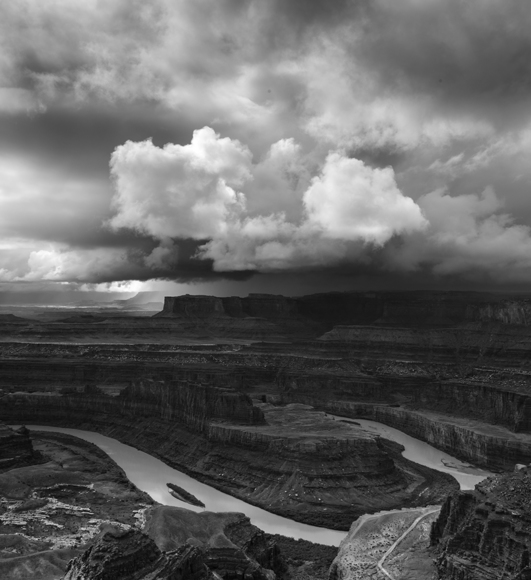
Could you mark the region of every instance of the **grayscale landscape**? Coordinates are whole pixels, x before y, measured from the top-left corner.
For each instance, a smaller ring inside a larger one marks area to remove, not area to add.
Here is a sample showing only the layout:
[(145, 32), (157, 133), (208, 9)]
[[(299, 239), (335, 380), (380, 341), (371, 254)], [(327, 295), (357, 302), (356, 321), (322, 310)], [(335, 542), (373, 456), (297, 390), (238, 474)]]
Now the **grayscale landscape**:
[(0, 1), (0, 580), (531, 580), (531, 6), (520, 0), (5, 0)]

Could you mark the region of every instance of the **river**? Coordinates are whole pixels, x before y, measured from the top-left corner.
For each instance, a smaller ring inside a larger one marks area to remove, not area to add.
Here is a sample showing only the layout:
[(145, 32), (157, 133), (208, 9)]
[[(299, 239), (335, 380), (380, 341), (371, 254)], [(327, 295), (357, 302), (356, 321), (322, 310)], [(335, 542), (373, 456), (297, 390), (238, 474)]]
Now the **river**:
[(371, 433), (377, 434), (387, 439), (403, 445), (405, 449), (402, 454), (405, 458), (439, 471), (451, 474), (459, 483), (462, 490), (474, 489), (475, 485), (494, 473), (475, 467), (468, 463), (455, 458), (448, 454), (395, 428), (371, 420), (355, 419), (328, 414), (329, 417), (359, 425)]
[[(181, 472), (168, 466), (157, 458), (118, 441), (95, 432), (74, 429), (44, 426), (27, 425), (28, 429), (59, 432), (75, 436), (95, 444), (108, 454), (124, 471), (129, 479), (140, 489), (149, 494), (153, 499), (162, 504), (183, 507), (198, 512), (204, 509), (177, 500), (169, 493), (166, 483), (173, 483), (187, 490), (203, 502), (209, 511), (228, 511), (245, 513), (254, 525), (269, 533), (275, 533), (333, 546), (339, 545), (347, 533), (308, 525), (275, 515), (204, 484)], [(490, 474), (460, 461), (431, 446), (390, 427), (372, 421), (335, 417), (339, 419), (360, 424), (369, 432), (381, 435), (402, 444), (406, 449), (403, 454), (407, 458), (438, 470), (450, 473), (459, 481), (462, 489), (469, 489)]]

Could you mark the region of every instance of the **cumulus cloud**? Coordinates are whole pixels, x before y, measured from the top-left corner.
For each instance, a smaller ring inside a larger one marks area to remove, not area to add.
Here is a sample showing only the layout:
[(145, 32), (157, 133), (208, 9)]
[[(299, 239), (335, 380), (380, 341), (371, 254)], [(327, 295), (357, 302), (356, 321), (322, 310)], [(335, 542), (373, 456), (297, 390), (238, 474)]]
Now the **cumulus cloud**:
[[(531, 134), (531, 10), (522, 0), (396, 0), (271, 0), (196, 0), (123, 0), (74, 2), (70, 0), (6, 0), (0, 23), (0, 238), (12, 245), (1, 254), (0, 273), (4, 279), (126, 279), (131, 276), (193, 278), (233, 272), (365, 267), (383, 271), (428, 271), (441, 275), (482, 273), (500, 279), (531, 278), (527, 258), (531, 220), (529, 201)], [(111, 153), (111, 185), (108, 179), (108, 160)]]
[[(169, 145), (157, 149), (151, 142), (129, 143), (116, 149), (110, 162), (116, 190), (114, 204), (117, 214), (109, 221), (112, 228), (132, 228), (161, 240), (161, 245), (149, 258), (150, 263), (168, 257), (172, 250), (166, 239), (175, 238), (210, 239), (199, 249), (198, 257), (212, 259), (216, 270), (266, 270), (303, 267), (345, 258), (350, 243), (382, 245), (395, 235), (425, 228), (426, 222), (419, 207), (398, 189), (392, 168), (372, 168), (339, 152), (328, 154), (318, 174), (309, 181), (307, 166), (300, 157), (299, 147), (291, 139), (274, 143), (262, 162), (252, 164), (250, 151), (237, 141), (221, 137), (206, 126), (195, 133), (189, 146)], [(291, 196), (288, 206), (298, 202), (300, 219), (290, 221), (285, 212), (253, 215), (247, 211), (246, 187), (250, 196), (264, 195), (271, 209), (283, 205), (276, 200), (279, 195)], [(294, 195), (301, 182), (308, 187), (300, 196)], [(271, 187), (279, 188), (272, 200), (267, 194)], [(255, 175), (263, 189), (256, 189)]]
[(311, 185), (304, 195), (304, 202), (308, 216), (308, 223), (321, 229), (326, 237), (350, 241), (359, 240), (381, 245), (388, 241), (393, 235), (422, 229), (426, 224), (419, 207), (411, 198), (404, 196), (397, 186), (393, 171), (390, 167), (382, 169), (368, 167), (360, 160), (347, 158), (338, 153), (332, 153), (327, 158), (321, 174), (313, 179)]
[[(293, 140), (276, 142), (263, 159), (253, 162), (249, 149), (239, 141), (223, 138), (207, 127), (195, 133), (190, 145), (158, 148), (149, 142), (127, 144), (115, 152), (111, 166), (115, 181), (115, 206), (117, 213), (110, 222), (113, 228), (132, 228), (152, 236), (160, 244), (146, 260), (147, 264), (170, 269), (179, 263), (173, 240), (189, 238), (206, 241), (197, 247), (196, 260), (211, 260), (215, 271), (250, 271), (267, 272), (326, 268), (334, 265), (359, 264), (396, 271), (415, 271), (426, 267), (436, 275), (488, 275), (499, 278), (509, 272), (515, 281), (531, 277), (531, 227), (515, 223), (492, 188), (487, 186), (480, 194), (451, 195), (446, 189), (438, 189), (421, 196), (416, 202), (401, 191), (392, 168), (373, 167), (340, 151), (330, 152), (317, 169)], [(463, 155), (456, 155), (430, 169), (446, 173), (463, 162)], [(269, 187), (277, 187), (269, 204), (248, 203), (248, 199), (261, 194), (257, 182), (266, 193)], [(287, 197), (286, 206), (291, 208), (291, 218), (284, 212), (265, 211), (282, 206), (282, 196)], [(197, 211), (198, 204), (207, 210)]]
[(111, 172), (115, 180), (116, 192), (113, 204), (117, 211), (109, 225), (116, 229), (128, 227), (158, 238), (178, 237), (183, 238), (203, 239), (222, 234), (231, 213), (239, 210), (244, 202), (244, 197), (232, 188), (240, 186), (250, 178), (249, 168), (251, 155), (248, 149), (236, 141), (226, 138), (221, 138), (211, 129), (207, 127), (195, 132), (190, 144), (185, 146), (169, 144), (162, 148), (156, 147), (149, 141), (138, 143), (128, 142), (115, 150), (111, 159)]

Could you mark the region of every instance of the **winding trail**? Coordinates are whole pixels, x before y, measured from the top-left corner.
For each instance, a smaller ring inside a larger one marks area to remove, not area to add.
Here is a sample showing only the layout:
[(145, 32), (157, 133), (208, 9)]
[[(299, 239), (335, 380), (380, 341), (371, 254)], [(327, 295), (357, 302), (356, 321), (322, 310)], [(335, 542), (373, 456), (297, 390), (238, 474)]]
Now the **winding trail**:
[(431, 510), (428, 512), (419, 516), (409, 527), (390, 547), (384, 554), (381, 559), (377, 563), (377, 567), (385, 576), (391, 580), (396, 580), (383, 566), (384, 562), (390, 555), (401, 541), (413, 530), (414, 530), (421, 520), (434, 513), (440, 511), (440, 508), (436, 508)]

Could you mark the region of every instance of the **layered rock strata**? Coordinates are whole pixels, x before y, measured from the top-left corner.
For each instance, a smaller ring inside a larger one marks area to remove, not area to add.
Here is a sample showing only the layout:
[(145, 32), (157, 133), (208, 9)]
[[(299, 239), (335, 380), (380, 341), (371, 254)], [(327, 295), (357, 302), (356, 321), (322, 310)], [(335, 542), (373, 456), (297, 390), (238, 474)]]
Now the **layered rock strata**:
[[(384, 440), (330, 419), (306, 406), (293, 404), (283, 408), (262, 403), (253, 416), (265, 418), (265, 423), (243, 424), (238, 407), (224, 404), (210, 408), (225, 411), (224, 421), (207, 418), (204, 407), (191, 400), (181, 406), (160, 406), (160, 401), (175, 401), (171, 392), (174, 384), (152, 390), (153, 385), (135, 387), (142, 394), (158, 393), (162, 399), (130, 398), (130, 394), (114, 397), (91, 393), (72, 396), (13, 395), (6, 397), (0, 411), (0, 417), (15, 423), (22, 417), (33, 424), (50, 424), (94, 430), (113, 437), (147, 452), (209, 484), (246, 501), (297, 520), (338, 529), (348, 529), (352, 520), (361, 514), (404, 505), (424, 505), (440, 501), (444, 494), (458, 485), (453, 478), (414, 464), (406, 464), (398, 448), (391, 447)], [(196, 397), (201, 401), (204, 393), (198, 388)], [(186, 387), (184, 391), (190, 398), (194, 391)]]
[(330, 413), (355, 419), (359, 418), (371, 420), (386, 424), (411, 435), (459, 458), (494, 471), (509, 470), (517, 463), (531, 463), (531, 433), (514, 433), (501, 426), (488, 425), (481, 422), (439, 413), (422, 412), (386, 405), (376, 405), (363, 403), (335, 402), (324, 403), (312, 401), (319, 407)]
[(252, 294), (245, 298), (235, 297), (223, 298), (187, 295), (165, 298), (163, 311), (157, 316), (170, 316), (181, 315), (203, 317), (222, 315), (233, 317), (251, 316), (269, 319), (300, 316), (328, 326), (339, 324), (368, 324), (375, 323), (391, 325), (445, 326), (477, 321), (495, 322), (528, 326), (531, 322), (531, 302), (528, 296), (514, 296), (469, 292), (369, 292), (351, 293), (346, 292), (309, 295), (298, 298), (288, 298), (280, 295)]
[(514, 473), (492, 477), (477, 485), (474, 491), (454, 493), (443, 504), (440, 515), (432, 528), (431, 543), (438, 548), (440, 554), (437, 563), (440, 578), (451, 580), (498, 580), (502, 578), (521, 580), (531, 578), (531, 473), (528, 467)]

